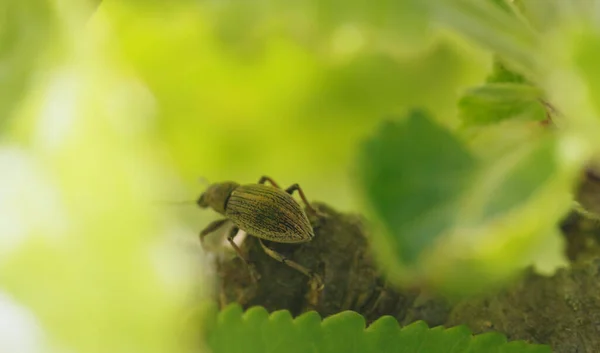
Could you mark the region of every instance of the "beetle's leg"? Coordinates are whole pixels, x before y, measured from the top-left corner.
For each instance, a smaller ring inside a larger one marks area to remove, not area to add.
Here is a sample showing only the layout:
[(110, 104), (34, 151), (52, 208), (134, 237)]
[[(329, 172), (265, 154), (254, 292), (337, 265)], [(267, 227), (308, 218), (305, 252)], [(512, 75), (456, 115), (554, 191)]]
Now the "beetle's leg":
[[(376, 288), (376, 290), (379, 289), (379, 294), (378, 292), (377, 297), (374, 302), (371, 306), (371, 308), (367, 310), (365, 310), (369, 315), (375, 312), (376, 312), (377, 309), (380, 303), (383, 299), (384, 297), (388, 295), (388, 290), (385, 288)], [(361, 310), (367, 309), (365, 308), (361, 308)]]
[(238, 233), (239, 229), (237, 226), (234, 226), (230, 231), (229, 235), (228, 235), (227, 239), (230, 244), (236, 252), (239, 257), (245, 262), (243, 263), (249, 264), (249, 261), (234, 241), (234, 236)]
[(236, 225), (230, 231), (229, 235), (227, 239), (237, 254), (242, 260), (248, 269), (253, 281), (256, 282), (260, 277), (253, 265), (247, 258), (242, 251), (237, 245), (234, 241), (234, 236), (238, 233), (239, 229)]
[(281, 187), (271, 178), (267, 176), (262, 176), (259, 181), (258, 184), (265, 184), (267, 181), (271, 183), (274, 187), (279, 188)]
[(299, 184), (296, 183), (287, 188), (285, 191), (291, 195), (292, 195), (294, 191), (298, 191), (299, 194), (301, 198), (305, 204), (307, 209), (312, 213), (315, 215), (320, 215), (320, 213), (315, 209), (312, 206), (308, 201), (303, 191), (300, 187)]
[[(307, 208), (312, 214), (323, 217), (327, 217), (325, 215), (319, 212), (312, 207), (308, 201), (304, 193), (297, 183), (289, 187), (285, 190), (288, 194), (292, 195), (294, 191), (297, 190), (301, 197)], [(280, 188), (278, 184), (271, 178), (267, 176), (262, 176), (258, 183), (259, 184), (264, 184), (268, 180), (275, 188)]]
[(305, 267), (293, 261), (288, 259), (281, 254), (269, 248), (263, 243), (261, 239), (258, 239), (261, 246), (267, 255), (280, 262), (302, 273), (311, 279), (312, 284), (315, 284), (315, 289), (319, 291), (323, 289), (324, 285), (323, 281), (319, 275), (311, 271)]
[(223, 226), (228, 220), (229, 219), (219, 219), (221, 220), (216, 220), (210, 223), (205, 229), (201, 231), (199, 237), (202, 244), (204, 243), (204, 237), (209, 234), (217, 230)]

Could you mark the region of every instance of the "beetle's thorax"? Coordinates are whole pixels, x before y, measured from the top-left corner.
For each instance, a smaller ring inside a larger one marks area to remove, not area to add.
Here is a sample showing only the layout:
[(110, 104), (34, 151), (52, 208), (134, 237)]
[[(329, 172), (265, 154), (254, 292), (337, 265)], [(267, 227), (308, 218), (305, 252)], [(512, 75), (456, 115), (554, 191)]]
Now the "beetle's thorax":
[(218, 183), (210, 185), (204, 193), (203, 193), (198, 201), (198, 205), (203, 208), (210, 207), (215, 211), (219, 213), (224, 215), (227, 207), (227, 203), (231, 194), (240, 184), (233, 182), (229, 181), (227, 182)]

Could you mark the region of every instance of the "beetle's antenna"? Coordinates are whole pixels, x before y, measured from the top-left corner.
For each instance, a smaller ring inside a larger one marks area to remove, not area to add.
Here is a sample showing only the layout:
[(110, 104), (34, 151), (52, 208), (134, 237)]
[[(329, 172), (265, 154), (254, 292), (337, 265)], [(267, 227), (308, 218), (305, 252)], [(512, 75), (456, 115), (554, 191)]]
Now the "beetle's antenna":
[(193, 200), (188, 200), (184, 201), (180, 201), (164, 202), (163, 203), (175, 205), (183, 205), (192, 204), (196, 204), (197, 201)]
[(196, 205), (198, 201), (194, 200), (185, 200), (183, 201), (159, 201), (157, 202), (163, 205)]
[(198, 182), (203, 185), (206, 186), (210, 185), (210, 183), (207, 178), (201, 176), (201, 177), (198, 178)]
[[(198, 200), (194, 200), (174, 201), (158, 201), (162, 204), (177, 205), (189, 205), (194, 204), (192, 205), (197, 205)], [(203, 178), (202, 176), (198, 178), (198, 182), (207, 186), (211, 184), (209, 182), (204, 176)]]

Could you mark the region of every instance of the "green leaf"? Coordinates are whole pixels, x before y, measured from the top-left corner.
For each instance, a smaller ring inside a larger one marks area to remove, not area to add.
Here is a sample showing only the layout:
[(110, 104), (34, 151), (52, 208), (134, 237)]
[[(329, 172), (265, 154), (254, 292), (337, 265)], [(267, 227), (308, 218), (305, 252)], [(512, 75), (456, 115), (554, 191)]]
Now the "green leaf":
[(251, 308), (244, 314), (238, 304), (232, 304), (213, 317), (212, 329), (207, 334), (208, 345), (213, 353), (223, 353), (242, 352), (249, 353), (280, 352), (345, 353), (478, 353), (551, 353), (550, 347), (541, 345), (534, 345), (519, 341), (507, 343), (506, 338), (497, 332), (474, 336), (464, 325), (448, 329), (442, 327), (430, 328), (422, 320), (402, 328), (392, 316), (385, 316), (377, 320), (365, 329), (365, 319), (355, 312), (345, 311), (322, 320), (315, 312), (306, 313), (293, 320), (288, 311), (277, 311), (268, 316), (262, 307)]
[(411, 51), (426, 44), (428, 35), (428, 14), (422, 1), (416, 0), (395, 1), (391, 0), (378, 1), (377, 6), (365, 1), (315, 0), (291, 3), (287, 1), (276, 0), (258, 6), (254, 3), (226, 2), (218, 2), (202, 0), (200, 4), (205, 11), (212, 14), (211, 21), (214, 26), (216, 37), (223, 46), (242, 56), (249, 53), (257, 55), (268, 43), (269, 38), (268, 31), (275, 30), (281, 34), (289, 34), (302, 43), (314, 48), (321, 47), (318, 42), (335, 43), (330, 47), (335, 52), (339, 48), (343, 52), (358, 43), (364, 42), (362, 32), (378, 37), (378, 44), (393, 45), (395, 50), (404, 48)]
[(53, 13), (48, 1), (31, 0), (29, 1), (1, 1), (0, 6), (0, 15), (2, 23), (0, 27), (0, 80), (2, 84), (0, 88), (0, 128), (4, 127), (6, 118), (14, 107), (23, 97), (37, 65), (46, 43), (50, 41), (50, 35), (53, 29)]
[[(574, 172), (560, 163), (556, 152), (560, 146), (555, 136), (542, 129), (533, 128), (528, 124), (512, 121), (491, 126), (467, 143), (434, 123), (423, 112), (414, 112), (399, 122), (390, 122), (365, 144), (360, 154), (358, 175), (361, 189), (370, 208), (372, 219), (371, 239), (377, 260), (392, 281), (400, 285), (425, 283), (451, 295), (465, 295), (502, 285), (525, 267), (532, 265), (547, 274), (564, 264), (560, 239), (556, 237), (555, 224), (569, 209)], [(539, 222), (540, 216), (549, 222)]]
[(459, 100), (459, 114), (465, 126), (472, 126), (485, 125), (502, 121), (512, 118), (535, 121), (540, 121), (546, 119), (546, 112), (544, 107), (540, 100), (542, 96), (542, 91), (534, 86), (518, 83), (490, 83), (470, 90)]
[(573, 55), (577, 70), (580, 78), (584, 81), (588, 88), (589, 93), (588, 98), (593, 105), (596, 112), (600, 110), (600, 68), (597, 64), (600, 59), (600, 37), (594, 32), (592, 33), (586, 32), (579, 37)]
[(491, 165), (482, 176), (481, 185), (485, 184), (485, 180), (493, 180), (497, 178), (498, 182), (494, 187), (494, 191), (486, 197), (485, 204), (479, 205), (483, 219), (491, 219), (525, 203), (544, 185), (548, 182), (550, 178), (558, 173), (558, 166), (555, 159), (556, 141), (550, 138), (546, 138), (531, 144), (522, 144), (506, 155), (507, 163), (495, 163), (503, 166), (501, 174), (495, 170)]
[(437, 125), (422, 111), (413, 111), (404, 120), (397, 122), (390, 121), (383, 125), (377, 134), (364, 145), (359, 162), (360, 182), (368, 203), (380, 219), (391, 236), (389, 245), (402, 260), (410, 264), (416, 262), (423, 250), (452, 225), (455, 212), (453, 205), (468, 183), (468, 176), (475, 165), (475, 161), (467, 150), (448, 131)]
[[(426, 9), (422, 1), (414, 0), (395, 1), (391, 0), (379, 1), (376, 6), (369, 2), (361, 1), (321, 0), (308, 2), (313, 6), (311, 10), (319, 12), (318, 23), (320, 28), (333, 31), (349, 24), (365, 29), (377, 34), (380, 39), (393, 41), (396, 47), (404, 46), (407, 41), (414, 47), (419, 45), (418, 40), (423, 41), (427, 32), (428, 16)], [(287, 8), (289, 2), (283, 2)], [(326, 33), (321, 32), (321, 37)]]
[[(525, 0), (516, 0), (512, 2), (521, 12), (535, 28), (543, 32), (550, 30), (555, 30), (564, 19), (560, 15), (566, 11), (561, 11), (561, 0), (553, 1)], [(574, 2), (567, 2), (568, 4), (572, 4)]]
[(512, 70), (501, 60), (501, 59), (497, 58), (494, 60), (492, 73), (490, 74), (486, 80), (487, 83), (498, 83), (502, 82), (509, 83), (522, 83), (524, 84), (529, 83), (523, 75)]
[(532, 29), (518, 13), (514, 8), (510, 12), (491, 1), (471, 0), (429, 0), (430, 9), (442, 23), (448, 25), (467, 37), (475, 41), (482, 46), (502, 56), (521, 72), (533, 75), (539, 74), (541, 67), (542, 58), (538, 54), (538, 49), (540, 42), (539, 34)]
[(489, 0), (489, 1), (497, 6), (501, 9), (509, 13), (511, 12), (511, 8), (505, 0)]

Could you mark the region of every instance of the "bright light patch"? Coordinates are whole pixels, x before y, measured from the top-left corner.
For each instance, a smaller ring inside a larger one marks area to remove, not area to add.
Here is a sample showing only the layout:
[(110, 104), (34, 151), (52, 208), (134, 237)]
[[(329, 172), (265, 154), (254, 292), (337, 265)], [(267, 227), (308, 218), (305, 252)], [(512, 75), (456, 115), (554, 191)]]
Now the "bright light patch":
[(48, 150), (53, 150), (60, 147), (61, 142), (65, 140), (75, 121), (76, 117), (77, 102), (79, 101), (80, 86), (75, 73), (65, 70), (60, 70), (51, 79), (46, 94), (37, 126), (36, 139), (41, 148)]
[(589, 149), (585, 142), (580, 137), (571, 135), (567, 135), (559, 140), (558, 149), (557, 153), (559, 157), (559, 161), (563, 163), (567, 166), (578, 166), (588, 157), (589, 153)]
[(30, 311), (14, 302), (9, 296), (0, 291), (0, 352), (7, 353), (29, 353), (46, 352), (44, 341), (44, 335), (41, 327), (38, 321)]
[(193, 280), (201, 276), (202, 264), (202, 254), (200, 251), (200, 243), (197, 237), (190, 237), (188, 231), (179, 227), (175, 226), (166, 231), (167, 237), (161, 237), (161, 241), (150, 248), (150, 255), (158, 275), (169, 290), (176, 295), (185, 297), (192, 289)]
[(332, 50), (334, 54), (341, 56), (346, 56), (354, 54), (360, 50), (364, 46), (365, 42), (365, 38), (363, 33), (357, 26), (353, 25), (346, 24), (338, 28), (334, 33), (332, 39)]
[[(128, 80), (118, 84), (108, 97), (107, 106), (107, 118), (116, 117), (110, 121), (118, 132), (134, 135), (147, 130), (151, 127), (154, 118), (156, 114), (157, 105), (153, 94), (145, 85), (138, 81), (134, 80)], [(129, 119), (121, 119), (124, 114)]]
[(0, 175), (0, 211), (2, 215), (0, 219), (0, 260), (8, 254), (14, 251), (35, 231), (44, 235), (55, 236), (62, 233), (66, 227), (66, 216), (60, 203), (58, 191), (46, 182), (44, 177), (32, 158), (24, 151), (13, 148), (0, 149)]

